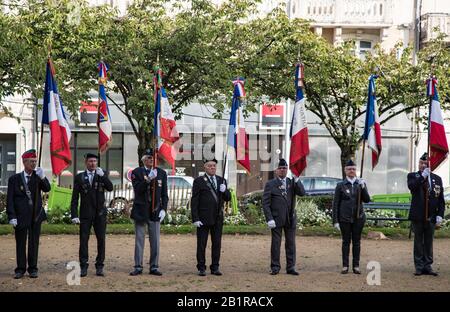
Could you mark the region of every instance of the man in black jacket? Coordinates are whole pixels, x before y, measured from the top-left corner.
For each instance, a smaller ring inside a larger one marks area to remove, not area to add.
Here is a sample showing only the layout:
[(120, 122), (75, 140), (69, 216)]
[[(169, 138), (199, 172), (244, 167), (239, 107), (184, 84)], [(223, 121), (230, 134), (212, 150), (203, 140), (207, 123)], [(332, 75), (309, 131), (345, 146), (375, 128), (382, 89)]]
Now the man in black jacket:
[(224, 214), (223, 210), (224, 202), (231, 201), (231, 194), (227, 187), (226, 180), (216, 174), (217, 160), (204, 160), (205, 175), (196, 178), (193, 183), (191, 205), (192, 219), (193, 223), (197, 228), (197, 267), (199, 276), (205, 276), (206, 266), (205, 254), (208, 238), (208, 233), (211, 233), (212, 247), (212, 263), (210, 266), (211, 274), (219, 276), (223, 274), (219, 271), (219, 264), (221, 249), (221, 242)]
[[(409, 173), (407, 177), (407, 183), (412, 195), (411, 205), (409, 215), (414, 233), (414, 255), (415, 275), (428, 275), (437, 276), (438, 274), (432, 270), (433, 256), (433, 240), (435, 227), (442, 223), (445, 209), (445, 205), (442, 180), (438, 175), (431, 173), (428, 167), (428, 156), (426, 152), (419, 160), (419, 171)], [(425, 204), (428, 200), (428, 205)]]
[[(98, 159), (96, 154), (87, 153), (85, 156), (85, 162), (86, 170), (76, 175), (74, 181), (71, 205), (71, 214), (72, 222), (76, 224), (80, 224), (80, 235), (79, 258), (81, 271), (80, 276), (84, 278), (87, 274), (89, 256), (88, 255), (88, 243), (92, 226), (93, 226), (97, 241), (97, 254), (95, 266), (97, 276), (104, 276), (103, 270), (105, 255), (105, 239), (106, 233), (107, 211), (105, 204), (105, 191), (113, 191), (113, 184), (101, 168), (97, 167)], [(79, 198), (81, 198), (80, 209), (79, 215), (78, 213)]]
[(353, 267), (353, 273), (358, 274), (362, 274), (359, 267), (360, 257), (360, 242), (363, 228), (366, 220), (366, 216), (361, 202), (369, 202), (370, 198), (365, 181), (356, 177), (356, 165), (352, 160), (348, 160), (344, 168), (346, 178), (337, 184), (334, 195), (332, 216), (334, 227), (341, 231), (342, 239), (342, 257), (343, 267), (341, 273), (347, 275), (349, 267), (349, 261), (350, 243), (352, 243)]
[(283, 229), (285, 236), (285, 248), (287, 265), (286, 266), (287, 274), (295, 275), (299, 275), (295, 268), (296, 264), (296, 247), (295, 243), (296, 227), (295, 195), (304, 196), (305, 192), (304, 187), (300, 180), (291, 179), (286, 177), (288, 168), (287, 160), (280, 159), (275, 173), (276, 177), (266, 183), (264, 190), (262, 202), (264, 212), (267, 223), (271, 231), (272, 240), (271, 245), (271, 274), (275, 275), (279, 273), (281, 267), (280, 262), (280, 251)]
[(150, 149), (145, 151), (142, 160), (144, 167), (139, 167), (134, 169), (131, 176), (135, 195), (132, 209), (131, 216), (135, 224), (135, 251), (134, 256), (135, 264), (134, 269), (130, 274), (132, 277), (143, 273), (143, 257), (145, 241), (145, 228), (148, 227), (151, 253), (150, 260), (150, 274), (158, 276), (162, 275), (159, 269), (160, 228), (160, 223), (165, 219), (168, 202), (167, 177), (166, 172), (160, 168), (153, 168), (153, 150)]
[[(27, 270), (31, 278), (38, 278), (38, 270), (37, 266), (39, 241), (41, 226), (42, 221), (46, 220), (46, 215), (42, 205), (42, 199), (41, 192), (49, 192), (51, 187), (49, 181), (45, 176), (42, 168), (36, 167), (37, 163), (37, 158), (36, 151), (33, 149), (25, 152), (22, 156), (24, 171), (11, 176), (8, 181), (7, 200), (7, 212), (9, 223), (14, 226), (15, 230), (16, 250), (16, 256), (17, 266), (15, 270), (15, 279), (22, 278)], [(28, 269), (26, 268), (27, 262), (27, 255), (26, 251), (27, 239), (28, 237)]]

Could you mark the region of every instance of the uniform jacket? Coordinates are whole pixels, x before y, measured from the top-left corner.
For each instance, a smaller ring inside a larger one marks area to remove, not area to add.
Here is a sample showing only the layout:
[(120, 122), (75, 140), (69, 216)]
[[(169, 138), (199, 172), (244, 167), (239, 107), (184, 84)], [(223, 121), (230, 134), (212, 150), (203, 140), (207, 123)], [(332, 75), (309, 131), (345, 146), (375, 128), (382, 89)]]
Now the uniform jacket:
[(16, 228), (19, 229), (25, 228), (31, 226), (33, 218), (32, 215), (33, 215), (34, 203), (36, 199), (36, 191), (38, 191), (38, 196), (37, 207), (35, 211), (34, 220), (37, 224), (47, 219), (46, 214), (42, 206), (42, 200), (41, 191), (45, 192), (49, 192), (51, 188), (50, 184), (47, 178), (41, 179), (36, 175), (35, 171), (33, 171), (29, 184), (29, 189), (33, 205), (29, 205), (29, 199), (26, 193), (24, 172), (18, 173), (10, 177), (8, 181), (7, 200), (7, 209), (8, 220), (17, 219), (17, 224)]
[[(292, 207), (291, 203), (295, 200), (295, 195), (302, 196), (306, 195), (305, 194), (304, 186), (299, 179), (296, 184), (292, 179), (286, 177), (286, 189), (288, 190), (283, 189), (282, 183), (280, 179), (276, 178), (268, 181), (265, 185), (262, 201), (263, 209), (265, 215), (266, 221), (274, 220), (277, 227), (289, 226), (294, 227), (296, 226), (296, 214), (295, 207)], [(295, 206), (295, 202), (292, 205)]]
[[(424, 179), (422, 176), (420, 171), (408, 173), (407, 180), (408, 187), (412, 195), (411, 204), (409, 215), (409, 220), (416, 221), (425, 221), (425, 190), (429, 189), (429, 179)], [(436, 216), (444, 217), (445, 205), (442, 180), (438, 175), (431, 173), (431, 190), (429, 198), (428, 215), (429, 218), (432, 223), (436, 223)]]
[[(105, 204), (105, 191), (112, 191), (114, 186), (106, 174), (100, 177), (99, 175), (95, 174), (93, 178), (92, 186), (90, 185), (87, 171), (86, 171), (80, 173), (75, 176), (71, 203), (71, 218), (77, 218), (79, 215), (80, 220), (86, 220), (93, 219), (97, 216), (107, 216), (107, 210)], [(79, 199), (81, 199), (80, 206), (80, 211), (78, 215), (78, 209)]]
[(358, 193), (361, 192), (361, 201), (359, 204), (359, 218), (364, 220), (366, 218), (362, 203), (366, 203), (370, 201), (370, 196), (368, 192), (367, 187), (363, 188), (355, 182), (352, 187), (352, 183), (345, 178), (340, 182), (336, 185), (333, 201), (333, 207), (332, 214), (333, 224), (343, 222), (348, 222), (352, 223), (356, 220), (357, 216), (358, 206)]
[(211, 226), (217, 223), (223, 222), (223, 212), (224, 202), (227, 202), (231, 200), (231, 194), (227, 187), (226, 192), (220, 192), (219, 189), (221, 184), (226, 184), (226, 180), (221, 177), (216, 175), (216, 189), (213, 188), (212, 184), (206, 174), (196, 178), (193, 183), (191, 203), (192, 222), (201, 221), (204, 226)]
[[(161, 210), (167, 210), (168, 200), (167, 175), (165, 171), (157, 167), (157, 177), (150, 181), (146, 181), (143, 176), (146, 175), (146, 171), (145, 167), (138, 167), (133, 170), (132, 175), (132, 182), (135, 195), (131, 215), (132, 219), (137, 222), (159, 221), (159, 214)], [(154, 185), (156, 186), (154, 211), (152, 212), (153, 189)]]

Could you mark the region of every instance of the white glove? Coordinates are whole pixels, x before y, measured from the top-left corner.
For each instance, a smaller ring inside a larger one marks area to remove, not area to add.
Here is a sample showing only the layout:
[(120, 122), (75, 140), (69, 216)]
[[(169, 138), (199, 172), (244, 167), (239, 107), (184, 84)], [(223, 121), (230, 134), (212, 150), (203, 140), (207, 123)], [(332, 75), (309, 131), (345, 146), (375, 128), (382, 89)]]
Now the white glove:
[(219, 187), (220, 192), (222, 192), (222, 193), (226, 191), (226, 187), (227, 188), (225, 184), (221, 184)]
[(104, 176), (104, 172), (102, 168), (98, 167), (97, 169), (96, 167), (96, 174), (101, 177)]
[(79, 218), (74, 218), (71, 220), (73, 224), (80, 224), (80, 222)]
[(425, 168), (422, 173), (422, 176), (426, 179), (430, 174), (430, 170), (429, 168)]
[(358, 185), (362, 186), (360, 187), (364, 189), (366, 186), (366, 182), (365, 180), (361, 178), (362, 179), (358, 179), (357, 181)]
[(276, 224), (274, 220), (271, 220), (267, 222), (268, 227), (271, 229), (275, 228), (276, 226)]
[(9, 222), (9, 224), (13, 225), (13, 227), (16, 227), (18, 223), (17, 224), (17, 219), (11, 219)]
[(159, 214), (160, 221), (161, 223), (164, 219), (166, 215), (166, 214), (165, 210), (161, 210)]
[(339, 223), (335, 223), (334, 225), (334, 229), (335, 228), (340, 231), (340, 227)]
[(39, 176), (40, 179), (44, 179), (45, 177), (43, 169), (40, 167), (38, 167), (35, 169), (37, 176)]
[(204, 224), (200, 221), (197, 221), (193, 223), (194, 226), (199, 228), (200, 227)]
[(149, 179), (152, 180), (157, 177), (157, 171), (158, 170), (154, 169), (150, 171), (149, 175)]
[(436, 224), (439, 225), (442, 223), (443, 219), (442, 217), (438, 216), (436, 218)]

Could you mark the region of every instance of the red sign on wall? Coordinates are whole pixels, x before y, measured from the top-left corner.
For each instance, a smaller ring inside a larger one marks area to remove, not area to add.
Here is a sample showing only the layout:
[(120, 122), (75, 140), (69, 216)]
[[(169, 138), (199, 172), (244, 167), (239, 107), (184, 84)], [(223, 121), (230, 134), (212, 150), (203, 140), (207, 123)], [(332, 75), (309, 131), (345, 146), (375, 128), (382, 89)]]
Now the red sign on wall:
[(275, 104), (267, 103), (263, 103), (260, 107), (260, 129), (285, 129), (285, 103)]

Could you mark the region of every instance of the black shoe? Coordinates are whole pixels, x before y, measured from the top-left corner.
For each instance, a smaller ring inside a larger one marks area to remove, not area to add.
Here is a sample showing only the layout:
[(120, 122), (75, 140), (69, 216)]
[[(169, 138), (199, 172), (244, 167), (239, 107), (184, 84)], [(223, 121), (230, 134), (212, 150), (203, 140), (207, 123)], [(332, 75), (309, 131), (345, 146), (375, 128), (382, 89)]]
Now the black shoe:
[(425, 275), (436, 276), (438, 276), (438, 273), (430, 269), (431, 270), (424, 270), (421, 272)]
[(151, 275), (162, 276), (162, 272), (160, 272), (160, 271), (156, 269), (157, 270), (152, 270), (148, 273)]
[(97, 268), (96, 271), (96, 275), (99, 276), (103, 277), (104, 275), (103, 268)]
[(80, 275), (80, 277), (86, 277), (87, 275), (87, 268), (81, 268)]
[(295, 275), (299, 275), (299, 273), (295, 270), (290, 270), (286, 272), (288, 273), (286, 274)]
[(15, 279), (19, 279), (23, 278), (24, 274), (25, 273), (17, 272), (16, 271), (14, 278)]
[(347, 274), (349, 270), (348, 267), (343, 267), (342, 271), (341, 269), (341, 274)]
[(423, 274), (421, 270), (416, 270), (414, 274), (416, 276), (421, 276)]
[(142, 274), (142, 270), (136, 269), (133, 270), (133, 271), (128, 274), (131, 276), (136, 276)]
[(38, 276), (38, 272), (33, 272), (29, 273), (30, 278), (37, 278)]
[(279, 271), (275, 270), (273, 270), (269, 273), (272, 275), (276, 275), (279, 274)]
[(358, 267), (354, 267), (353, 269), (353, 273), (356, 274), (361, 274), (360, 268)]
[(210, 274), (218, 276), (224, 275), (218, 270), (215, 270), (210, 272), (212, 273)]
[(198, 273), (199, 276), (206, 276), (206, 274), (205, 270), (199, 270)]

